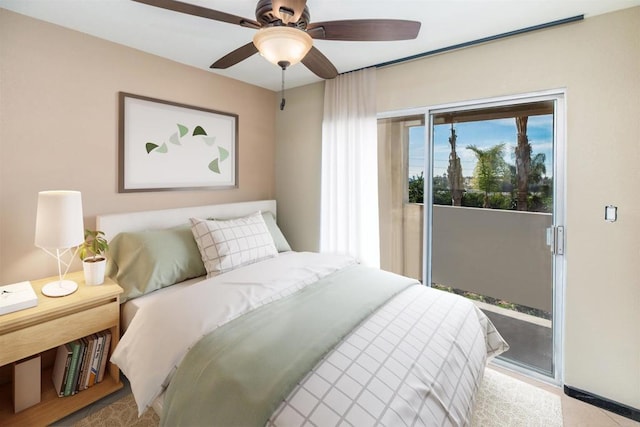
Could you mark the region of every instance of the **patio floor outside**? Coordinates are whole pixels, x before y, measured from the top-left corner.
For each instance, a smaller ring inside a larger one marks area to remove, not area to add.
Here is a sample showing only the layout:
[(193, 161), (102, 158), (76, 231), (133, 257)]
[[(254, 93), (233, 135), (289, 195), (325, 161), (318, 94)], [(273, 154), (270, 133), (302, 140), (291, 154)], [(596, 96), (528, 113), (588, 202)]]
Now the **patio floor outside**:
[(478, 304), (479, 308), (486, 314), (509, 345), (510, 349), (499, 357), (521, 364), (525, 364), (546, 375), (552, 375), (553, 369), (553, 341), (551, 321), (537, 318), (486, 304)]

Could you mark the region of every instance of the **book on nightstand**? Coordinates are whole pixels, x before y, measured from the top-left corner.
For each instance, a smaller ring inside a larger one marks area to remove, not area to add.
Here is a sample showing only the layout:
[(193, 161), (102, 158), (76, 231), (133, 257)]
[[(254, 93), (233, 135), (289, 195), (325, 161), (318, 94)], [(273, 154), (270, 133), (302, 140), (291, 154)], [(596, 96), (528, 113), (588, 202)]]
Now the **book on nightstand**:
[(17, 413), (38, 403), (41, 401), (41, 355), (38, 354), (14, 363), (13, 366), (13, 390), (14, 412)]
[(64, 396), (69, 396), (76, 393), (76, 389), (75, 387), (77, 384), (78, 372), (80, 356), (82, 352), (82, 340), (76, 340), (72, 342), (71, 341), (70, 345), (72, 349), (72, 354), (66, 381), (64, 392)]
[(84, 390), (84, 389), (88, 388), (89, 381), (91, 370), (91, 362), (95, 354), (96, 348), (97, 338), (97, 334), (93, 334), (87, 337), (86, 337), (89, 343), (89, 348), (87, 352), (87, 356), (85, 360), (86, 365), (83, 367), (84, 371), (84, 375), (81, 386), (80, 390)]
[(68, 372), (73, 352), (72, 346), (68, 343), (58, 347), (53, 369), (52, 374), (52, 379), (55, 390), (59, 397), (63, 397), (66, 383), (66, 379)]
[(37, 305), (37, 296), (30, 282), (28, 281), (21, 282), (2, 286), (0, 286), (0, 315), (7, 314), (16, 311), (33, 307)]
[(58, 347), (52, 373), (52, 379), (56, 393), (60, 397), (69, 396), (85, 390), (102, 381), (106, 368), (112, 335), (110, 330), (104, 330), (65, 344)]
[(81, 391), (85, 389), (84, 385), (86, 379), (88, 375), (88, 372), (86, 368), (87, 364), (87, 360), (91, 357), (92, 350), (91, 345), (91, 336), (80, 338), (84, 344), (84, 349), (82, 354), (78, 378), (78, 381), (76, 387), (76, 391)]
[(97, 381), (100, 360), (100, 356), (102, 353), (102, 346), (104, 342), (104, 336), (102, 332), (97, 334), (95, 348), (94, 353), (92, 359), (88, 368), (89, 372), (88, 387), (92, 387)]
[(102, 382), (104, 375), (110, 347), (111, 337), (111, 331), (105, 329), (104, 333), (105, 337), (105, 341), (102, 348), (102, 353), (100, 362), (100, 366), (98, 375), (97, 382)]

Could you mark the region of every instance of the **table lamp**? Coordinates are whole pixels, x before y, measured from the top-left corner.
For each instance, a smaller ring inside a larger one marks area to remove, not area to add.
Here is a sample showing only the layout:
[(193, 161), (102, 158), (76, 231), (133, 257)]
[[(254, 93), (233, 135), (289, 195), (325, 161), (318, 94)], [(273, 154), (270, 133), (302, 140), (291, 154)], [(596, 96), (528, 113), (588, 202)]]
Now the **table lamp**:
[[(43, 191), (38, 193), (38, 199), (36, 220), (35, 245), (43, 250), (48, 254), (57, 259), (58, 263), (58, 280), (45, 284), (41, 291), (44, 295), (52, 297), (59, 297), (71, 294), (77, 290), (78, 286), (74, 281), (64, 279), (68, 271), (79, 245), (84, 241), (84, 231), (81, 193), (77, 191)], [(75, 247), (75, 252), (70, 255), (70, 251)], [(68, 261), (63, 260), (65, 256), (69, 257)], [(66, 267), (63, 274), (62, 265)]]

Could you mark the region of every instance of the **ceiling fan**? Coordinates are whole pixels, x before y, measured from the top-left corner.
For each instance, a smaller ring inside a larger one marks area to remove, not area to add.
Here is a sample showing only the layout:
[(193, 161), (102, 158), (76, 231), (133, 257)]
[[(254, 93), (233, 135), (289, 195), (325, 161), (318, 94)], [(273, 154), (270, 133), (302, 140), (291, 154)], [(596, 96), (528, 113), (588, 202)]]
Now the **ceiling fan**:
[(259, 52), (271, 62), (281, 67), (283, 71), (289, 66), (301, 61), (306, 67), (318, 76), (325, 79), (331, 79), (337, 76), (337, 70), (330, 60), (314, 47), (312, 39), (343, 41), (386, 41), (407, 40), (416, 38), (421, 26), (420, 22), (406, 20), (382, 19), (343, 20), (311, 23), (307, 0), (258, 0), (255, 11), (256, 21), (189, 3), (173, 0), (132, 0), (137, 2), (169, 10), (258, 30), (253, 41), (231, 52), (214, 62), (210, 68), (225, 69), (246, 59)]

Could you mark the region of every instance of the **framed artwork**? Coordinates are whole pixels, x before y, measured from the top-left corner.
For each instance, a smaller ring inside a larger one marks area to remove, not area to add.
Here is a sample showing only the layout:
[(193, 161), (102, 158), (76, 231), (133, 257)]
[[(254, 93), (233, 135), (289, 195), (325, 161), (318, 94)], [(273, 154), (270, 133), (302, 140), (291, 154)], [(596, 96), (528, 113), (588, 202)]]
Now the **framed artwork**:
[(121, 92), (119, 92), (119, 193), (132, 192), (178, 190), (228, 189), (238, 187), (238, 115)]

